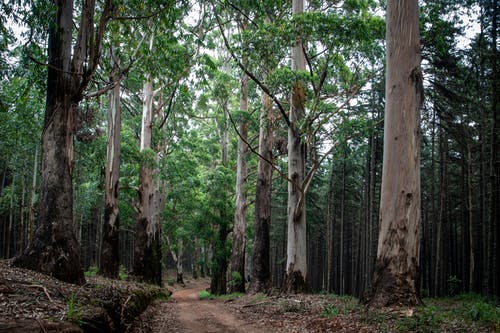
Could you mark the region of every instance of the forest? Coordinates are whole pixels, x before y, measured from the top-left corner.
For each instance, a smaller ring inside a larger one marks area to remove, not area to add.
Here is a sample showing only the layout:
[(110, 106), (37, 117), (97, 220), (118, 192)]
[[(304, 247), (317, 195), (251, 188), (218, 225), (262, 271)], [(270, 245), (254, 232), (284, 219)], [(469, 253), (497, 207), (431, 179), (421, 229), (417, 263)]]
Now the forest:
[[(500, 109), (499, 2), (495, 0), (404, 1), (390, 0), (267, 0), (262, 2), (245, 0), (97, 0), (8, 1), (0, 3), (0, 257), (9, 270), (17, 267), (39, 272), (70, 284), (86, 286), (91, 276), (135, 281), (159, 286), (208, 281), (210, 297), (236, 293), (252, 295), (330, 294), (355, 299), (368, 308), (424, 306), (423, 300), (473, 295), (491, 305), (494, 313), (500, 314)], [(498, 318), (488, 329), (500, 330)], [(37, 291), (53, 294), (43, 286)]]

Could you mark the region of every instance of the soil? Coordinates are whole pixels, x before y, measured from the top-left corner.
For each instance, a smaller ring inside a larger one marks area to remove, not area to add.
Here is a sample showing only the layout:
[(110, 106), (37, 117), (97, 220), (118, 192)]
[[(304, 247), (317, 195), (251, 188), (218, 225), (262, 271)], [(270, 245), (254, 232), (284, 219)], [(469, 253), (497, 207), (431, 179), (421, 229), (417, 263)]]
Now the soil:
[(135, 319), (157, 298), (167, 298), (171, 293), (166, 289), (130, 281), (112, 280), (96, 276), (86, 277), (87, 282), (81, 286), (65, 283), (46, 275), (29, 270), (12, 267), (10, 260), (0, 260), (0, 333), (7, 332), (104, 332), (121, 332), (130, 331)]
[[(95, 276), (87, 278), (87, 284), (80, 286), (64, 283), (48, 276), (31, 271), (12, 267), (10, 261), (0, 260), (0, 332), (67, 332), (111, 332), (156, 333), (166, 332), (183, 333), (250, 333), (271, 332), (282, 333), (349, 332), (423, 332), (431, 331), (442, 332), (499, 332), (499, 326), (470, 322), (460, 317), (444, 319), (444, 315), (426, 313), (424, 308), (365, 309), (354, 297), (316, 294), (283, 295), (277, 292), (270, 294), (231, 295), (206, 299), (199, 299), (199, 294), (209, 286), (209, 279), (186, 280), (186, 285), (169, 285), (166, 289), (130, 281), (112, 280)], [(443, 304), (443, 308), (456, 306)]]
[(326, 320), (320, 316), (324, 302), (318, 301), (319, 295), (295, 295), (287, 296), (279, 295), (271, 296), (262, 294), (205, 299), (200, 299), (198, 294), (209, 287), (209, 280), (187, 281), (186, 286), (177, 286), (170, 299), (166, 301), (156, 302), (146, 310), (136, 322), (133, 331), (135, 333), (164, 333), (168, 332), (189, 333), (249, 333), (284, 332), (288, 333), (317, 332), (363, 332), (363, 327), (352, 323), (344, 325), (338, 321)]

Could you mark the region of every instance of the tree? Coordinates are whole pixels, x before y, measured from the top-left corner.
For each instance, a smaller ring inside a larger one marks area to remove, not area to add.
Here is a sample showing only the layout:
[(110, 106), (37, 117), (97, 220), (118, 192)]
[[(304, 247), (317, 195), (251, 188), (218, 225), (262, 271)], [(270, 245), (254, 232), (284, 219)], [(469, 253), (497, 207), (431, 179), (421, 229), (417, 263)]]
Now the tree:
[(420, 195), (420, 109), (423, 99), (423, 89), (420, 52), (418, 4), (416, 0), (402, 2), (395, 0), (389, 0), (387, 6), (386, 36), (387, 42), (387, 62), (386, 99), (384, 129), (384, 144), (379, 236), (376, 264), (372, 289), (366, 300), (370, 306), (415, 305), (421, 304), (419, 289)]
[[(143, 108), (140, 149), (142, 156), (142, 162), (140, 166), (140, 177), (138, 213), (136, 228), (136, 233), (134, 253), (134, 274), (145, 281), (161, 285), (161, 254), (159, 221), (154, 218), (155, 213), (154, 198), (153, 167), (155, 163), (155, 155), (152, 149), (152, 140), (154, 96), (152, 77), (148, 74), (143, 85)], [(153, 36), (151, 36), (150, 51), (152, 48), (153, 40)]]
[(254, 232), (254, 238), (252, 260), (252, 279), (250, 288), (254, 292), (263, 292), (268, 290), (271, 286), (270, 257), (270, 233), (272, 188), (273, 158), (273, 114), (272, 101), (269, 95), (263, 92), (262, 95), (262, 106), (260, 114), (259, 139), (259, 146), (258, 151), (261, 158), (258, 159), (257, 170), (257, 179), (255, 197)]
[(120, 261), (119, 250), (119, 205), (118, 201), (119, 185), (121, 131), (120, 83), (120, 79), (118, 71), (119, 67), (118, 58), (114, 58), (113, 72), (110, 78), (111, 82), (115, 82), (115, 87), (109, 91), (108, 124), (108, 134), (105, 177), (105, 206), (102, 238), (100, 266), (100, 273), (105, 276), (112, 278), (118, 278)]
[(111, 0), (105, 0), (98, 24), (94, 28), (95, 0), (85, 0), (82, 4), (82, 13), (73, 53), (71, 49), (73, 36), (73, 0), (54, 0), (55, 9), (49, 29), (47, 93), (45, 118), (42, 139), (42, 153), (41, 184), (38, 221), (39, 226), (32, 241), (22, 254), (14, 260), (16, 265), (49, 274), (64, 281), (81, 284), (85, 281), (80, 262), (80, 248), (73, 229), (73, 186), (72, 182), (73, 162), (73, 145), (75, 114), (78, 110), (78, 104), (82, 99), (84, 91), (91, 80), (97, 68), (101, 53), (101, 41), (112, 12)]
[[(307, 258), (306, 235), (305, 192), (302, 188), (305, 175), (306, 146), (302, 139), (300, 124), (304, 118), (305, 114), (305, 107), (306, 91), (304, 82), (298, 79), (293, 85), (290, 106), (290, 123), (288, 127), (288, 175), (289, 179), (288, 188), (288, 194), (287, 215), (288, 219), (286, 279), (283, 288), (288, 291), (305, 291), (307, 288)], [(299, 71), (306, 69), (306, 62), (301, 37), (297, 35), (292, 51), (292, 70)], [(302, 13), (304, 4), (302, 0), (294, 0), (292, 3), (292, 12), (294, 15)]]
[(236, 188), (235, 211), (233, 230), (233, 246), (231, 256), (230, 268), (232, 277), (230, 285), (230, 292), (245, 292), (245, 247), (247, 202), (246, 187), (248, 170), (247, 163), (248, 149), (245, 142), (248, 136), (248, 121), (245, 117), (248, 110), (248, 76), (243, 73), (241, 78), (240, 99), (240, 111), (242, 114), (239, 127), (238, 150), (236, 180)]

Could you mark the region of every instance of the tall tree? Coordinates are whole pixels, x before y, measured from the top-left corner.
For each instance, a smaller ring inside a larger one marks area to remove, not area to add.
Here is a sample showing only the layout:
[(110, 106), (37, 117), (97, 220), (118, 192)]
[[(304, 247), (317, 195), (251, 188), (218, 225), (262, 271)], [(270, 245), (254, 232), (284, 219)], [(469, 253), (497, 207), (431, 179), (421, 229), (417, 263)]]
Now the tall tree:
[(271, 286), (270, 257), (270, 233), (271, 211), (273, 160), (273, 114), (272, 101), (269, 95), (262, 93), (262, 107), (260, 115), (259, 138), (259, 146), (258, 150), (261, 157), (258, 159), (257, 170), (257, 180), (255, 196), (254, 235), (252, 262), (252, 277), (250, 289), (254, 292), (263, 292), (268, 290)]
[[(143, 87), (143, 107), (141, 133), (140, 150), (142, 154), (142, 159), (140, 167), (140, 177), (138, 213), (136, 228), (134, 255), (134, 274), (144, 281), (161, 285), (161, 260), (160, 229), (155, 216), (153, 172), (153, 166), (155, 162), (155, 155), (152, 146), (153, 115), (154, 101), (153, 80), (150, 74), (147, 74)], [(152, 35), (150, 45), (150, 51), (152, 50), (154, 37)]]
[[(73, 222), (73, 186), (72, 182), (73, 156), (74, 118), (84, 91), (91, 80), (97, 68), (101, 53), (101, 42), (107, 23), (111, 17), (112, 5), (111, 0), (105, 0), (98, 24), (95, 26), (94, 20), (96, 4), (94, 0), (83, 0), (80, 21), (76, 40), (73, 45), (73, 0), (53, 0), (55, 8), (49, 29), (47, 94), (44, 127), (42, 137), (42, 152), (41, 185), (38, 216), (39, 226), (30, 245), (15, 261), (16, 265), (46, 273), (64, 281), (81, 284), (85, 281), (80, 262), (80, 248), (74, 233)], [(73, 52), (70, 48), (74, 45)]]
[(105, 175), (105, 204), (100, 263), (100, 273), (105, 276), (112, 278), (118, 278), (120, 260), (119, 251), (119, 205), (118, 201), (119, 185), (120, 154), (121, 134), (120, 78), (118, 58), (112, 55), (113, 61), (113, 70), (110, 78), (111, 82), (115, 82), (114, 88), (110, 90), (108, 97), (109, 101), (108, 114), (108, 128), (107, 149)]
[[(288, 173), (289, 181), (288, 186), (287, 223), (288, 227), (287, 242), (287, 253), (286, 276), (284, 289), (288, 291), (304, 291), (307, 287), (306, 219), (305, 208), (305, 191), (303, 190), (305, 170), (306, 146), (301, 134), (301, 123), (305, 115), (305, 102), (306, 94), (305, 85), (302, 80), (297, 80), (293, 85), (291, 98), (290, 119), (290, 123), (288, 129)], [(292, 51), (292, 70), (297, 71), (302, 71), (306, 69), (306, 61), (301, 36), (297, 36)], [(292, 5), (292, 14), (297, 15), (303, 12), (304, 0), (293, 0)]]
[(235, 212), (233, 230), (233, 244), (230, 267), (231, 267), (231, 275), (230, 292), (245, 292), (245, 249), (247, 201), (246, 189), (245, 186), (247, 182), (247, 163), (248, 149), (246, 143), (248, 135), (248, 120), (245, 118), (248, 111), (248, 76), (243, 73), (241, 78), (240, 97), (240, 111), (242, 114), (239, 127), (238, 150), (237, 163), (236, 186)]
[(418, 4), (417, 0), (403, 1), (389, 0), (387, 4), (386, 25), (387, 56), (386, 99), (384, 126), (384, 143), (379, 236), (376, 265), (371, 293), (366, 300), (370, 306), (413, 305), (421, 304), (418, 279), (419, 278), (420, 206), (420, 112), (423, 96), (422, 74), (420, 68), (420, 46)]

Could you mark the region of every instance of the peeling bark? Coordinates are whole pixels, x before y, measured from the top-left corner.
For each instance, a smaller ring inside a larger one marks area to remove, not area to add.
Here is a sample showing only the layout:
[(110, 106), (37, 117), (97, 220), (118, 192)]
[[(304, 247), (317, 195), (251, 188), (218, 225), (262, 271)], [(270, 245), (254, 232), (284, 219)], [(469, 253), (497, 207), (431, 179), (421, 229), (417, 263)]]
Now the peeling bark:
[[(301, 136), (300, 122), (304, 118), (305, 110), (305, 87), (303, 82), (299, 81), (294, 83), (291, 97), (290, 120), (290, 125), (288, 129), (288, 176), (290, 180), (288, 184), (287, 225), (288, 223), (287, 246), (287, 258), (285, 282), (283, 287), (286, 292), (302, 292), (307, 290), (307, 259), (305, 199), (305, 193), (304, 188), (306, 148)], [(292, 70), (296, 71), (305, 70), (306, 66), (305, 57), (300, 36), (298, 36), (292, 49)], [(303, 12), (303, 0), (293, 0), (292, 5), (293, 14), (299, 14)]]
[(272, 166), (269, 162), (273, 162), (273, 155), (272, 151), (273, 143), (273, 121), (272, 100), (267, 94), (263, 93), (262, 98), (262, 108), (260, 116), (259, 145), (259, 155), (264, 157), (268, 160), (266, 161), (259, 157), (257, 168), (257, 179), (255, 199), (254, 230), (254, 238), (252, 260), (252, 274), (250, 288), (251, 292), (267, 292), (271, 286), (270, 257), (270, 233), (272, 181)]
[[(161, 256), (160, 229), (154, 216), (154, 195), (153, 172), (151, 165), (147, 164), (152, 162), (147, 160), (142, 162), (140, 169), (139, 206), (138, 219), (136, 225), (136, 232), (134, 254), (134, 264), (133, 273), (141, 280), (151, 283), (161, 285)], [(153, 89), (150, 76), (144, 84), (143, 110), (140, 149), (142, 153), (151, 148), (153, 101)]]
[(420, 47), (418, 23), (418, 4), (416, 0), (407, 1), (389, 0), (387, 8), (387, 59), (386, 104), (384, 126), (384, 147), (380, 215), (380, 229), (376, 265), (372, 289), (365, 300), (371, 307), (398, 306), (411, 306), (421, 304), (418, 279), (419, 275), (420, 209), (420, 111), (423, 96), (422, 77), (420, 69)]
[(115, 77), (119, 65), (115, 63), (114, 75), (111, 76), (111, 81), (117, 81), (116, 85), (109, 93), (108, 124), (108, 132), (107, 153), (105, 177), (105, 204), (104, 219), (102, 235), (103, 239), (101, 248), (100, 269), (100, 273), (106, 277), (117, 278), (119, 273), (120, 256), (119, 253), (119, 205), (118, 201), (119, 183), (120, 153), (121, 133), (120, 82), (119, 77)]

